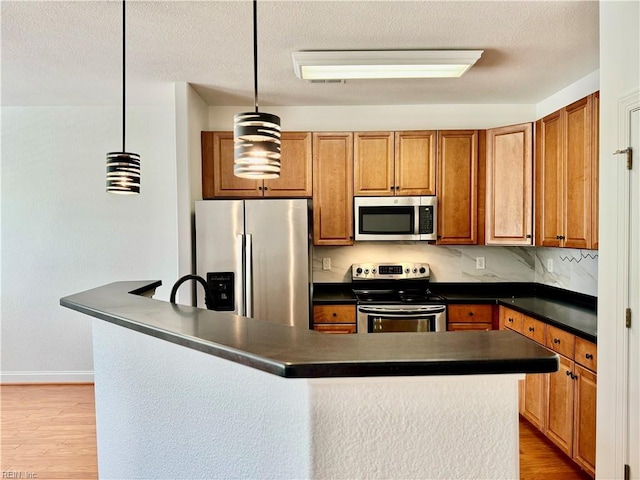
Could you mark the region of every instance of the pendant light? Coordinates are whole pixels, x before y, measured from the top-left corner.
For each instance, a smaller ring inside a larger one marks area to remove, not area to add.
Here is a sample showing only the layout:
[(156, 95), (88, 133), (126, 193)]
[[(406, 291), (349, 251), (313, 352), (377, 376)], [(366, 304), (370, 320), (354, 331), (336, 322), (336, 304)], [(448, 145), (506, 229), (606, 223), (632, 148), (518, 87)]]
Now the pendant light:
[(123, 26), (123, 54), (122, 77), (122, 152), (111, 152), (107, 153), (107, 176), (106, 189), (108, 193), (123, 194), (140, 194), (140, 156), (136, 153), (127, 152), (125, 146), (125, 137), (126, 115), (125, 109), (126, 97), (126, 82), (125, 77), (126, 67), (125, 44), (126, 33), (125, 12), (125, 0), (122, 1)]
[(281, 132), (279, 116), (258, 111), (258, 86), (257, 63), (257, 0), (253, 0), (254, 91), (254, 112), (247, 112), (239, 113), (234, 116), (234, 174), (239, 177), (254, 179), (265, 179), (278, 178), (280, 174), (280, 150), (281, 144), (280, 140)]

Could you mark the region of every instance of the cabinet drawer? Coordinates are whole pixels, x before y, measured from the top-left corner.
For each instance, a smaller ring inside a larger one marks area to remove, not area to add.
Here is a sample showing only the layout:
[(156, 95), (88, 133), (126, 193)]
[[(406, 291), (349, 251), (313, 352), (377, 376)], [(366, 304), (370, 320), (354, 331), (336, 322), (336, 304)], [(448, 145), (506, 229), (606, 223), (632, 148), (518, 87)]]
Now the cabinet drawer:
[(580, 364), (593, 371), (593, 372), (597, 372), (597, 349), (596, 345), (579, 337), (576, 337), (575, 344), (575, 361)]
[(492, 323), (477, 322), (475, 323), (450, 323), (448, 326), (448, 331), (467, 331), (472, 330), (479, 331), (477, 330), (485, 331), (492, 330)]
[(522, 332), (524, 335), (542, 345), (545, 345), (546, 329), (546, 324), (535, 319), (527, 316), (523, 314), (523, 327)]
[(546, 345), (547, 347), (555, 351), (572, 360), (574, 359), (574, 349), (576, 338), (574, 335), (547, 324)]
[(319, 332), (331, 334), (352, 334), (356, 333), (356, 324), (318, 324), (314, 326), (314, 330)]
[(521, 333), (523, 329), (523, 315), (521, 313), (505, 307), (501, 307), (500, 314), (500, 324), (506, 328), (511, 329), (517, 332)]
[(356, 324), (356, 312), (355, 305), (314, 305), (313, 310), (313, 323), (347, 323)]
[(449, 323), (491, 323), (492, 319), (492, 305), (488, 304), (475, 304), (471, 305), (448, 305), (448, 317)]

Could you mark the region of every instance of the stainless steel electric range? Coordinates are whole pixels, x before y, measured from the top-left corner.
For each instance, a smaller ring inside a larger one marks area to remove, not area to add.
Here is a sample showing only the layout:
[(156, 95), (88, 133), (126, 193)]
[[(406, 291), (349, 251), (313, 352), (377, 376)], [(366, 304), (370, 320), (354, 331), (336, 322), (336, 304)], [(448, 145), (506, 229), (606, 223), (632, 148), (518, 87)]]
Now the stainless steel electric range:
[(446, 330), (446, 304), (444, 298), (431, 292), (429, 287), (430, 269), (427, 263), (362, 263), (352, 265), (352, 287), (357, 300), (357, 333), (418, 332), (440, 332)]

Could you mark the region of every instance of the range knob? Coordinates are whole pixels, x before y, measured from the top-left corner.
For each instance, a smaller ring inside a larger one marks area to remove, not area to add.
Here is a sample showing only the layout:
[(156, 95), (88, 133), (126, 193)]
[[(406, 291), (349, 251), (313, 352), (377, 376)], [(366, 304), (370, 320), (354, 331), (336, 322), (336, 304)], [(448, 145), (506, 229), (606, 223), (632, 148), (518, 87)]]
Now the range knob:
[(356, 270), (356, 274), (358, 275), (362, 274), (363, 270), (361, 267), (358, 267)]
[(369, 272), (369, 269), (365, 269), (364, 272), (366, 274), (370, 273)]
[(376, 269), (374, 269), (376, 268), (372, 269), (371, 273), (372, 271), (372, 274), (376, 274)]
[(417, 273), (417, 268), (414, 267), (412, 271), (414, 274)]
[(419, 270), (420, 273), (422, 274), (426, 273), (426, 271), (425, 267), (421, 267)]
[(406, 268), (405, 271), (405, 273), (408, 273), (406, 274), (410, 273), (410, 269), (408, 268)]

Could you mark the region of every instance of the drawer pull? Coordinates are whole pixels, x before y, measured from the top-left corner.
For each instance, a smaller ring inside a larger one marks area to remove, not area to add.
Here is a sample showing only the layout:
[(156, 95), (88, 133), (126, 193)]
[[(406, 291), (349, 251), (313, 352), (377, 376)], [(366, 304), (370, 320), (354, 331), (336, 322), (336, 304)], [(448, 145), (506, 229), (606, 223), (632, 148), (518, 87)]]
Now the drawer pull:
[(534, 327), (530, 327), (527, 329), (531, 332), (534, 332)]
[(593, 359), (593, 355), (589, 353), (586, 353), (585, 355), (586, 359), (590, 359), (589, 360)]
[(337, 313), (335, 312), (333, 312), (332, 315), (333, 317), (337, 317)]
[(554, 344), (560, 344), (560, 339), (554, 338), (553, 341)]
[(467, 315), (472, 316), (475, 314), (473, 312), (468, 312), (470, 313)]
[(513, 318), (509, 317), (508, 320), (509, 323), (513, 323), (514, 319), (513, 321)]

